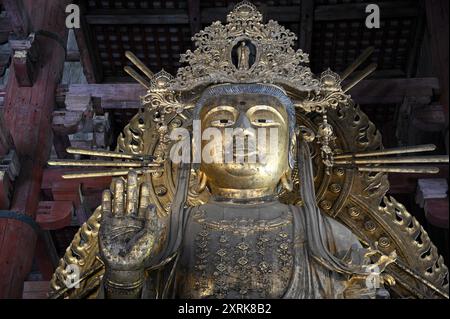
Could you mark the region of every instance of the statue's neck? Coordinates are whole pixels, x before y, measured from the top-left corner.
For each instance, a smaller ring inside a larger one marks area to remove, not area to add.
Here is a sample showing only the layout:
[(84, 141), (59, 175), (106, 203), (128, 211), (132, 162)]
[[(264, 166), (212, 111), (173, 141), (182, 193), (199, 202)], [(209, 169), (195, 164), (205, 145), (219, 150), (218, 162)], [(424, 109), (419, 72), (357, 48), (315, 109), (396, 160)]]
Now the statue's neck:
[(210, 186), (212, 196), (215, 201), (237, 203), (262, 203), (274, 200), (277, 196), (274, 189), (266, 189), (268, 188), (260, 189), (228, 189), (217, 188), (211, 185)]
[(274, 197), (267, 197), (243, 201), (218, 198), (213, 196), (205, 205), (201, 206), (201, 210), (205, 213), (204, 217), (211, 220), (228, 220), (232, 221), (241, 220), (253, 221), (262, 220), (272, 220), (280, 218), (287, 218), (290, 210), (288, 206), (279, 202), (278, 198)]

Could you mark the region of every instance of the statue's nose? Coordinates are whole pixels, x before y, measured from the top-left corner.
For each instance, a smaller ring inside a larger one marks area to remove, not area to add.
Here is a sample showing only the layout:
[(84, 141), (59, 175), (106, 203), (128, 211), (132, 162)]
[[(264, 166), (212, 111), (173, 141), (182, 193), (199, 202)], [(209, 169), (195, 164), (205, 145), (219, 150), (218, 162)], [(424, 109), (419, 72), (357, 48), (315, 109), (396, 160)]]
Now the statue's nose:
[(238, 118), (235, 125), (235, 128), (239, 130), (243, 130), (240, 132), (243, 133), (245, 135), (254, 135), (254, 130), (250, 121), (246, 115), (245, 113), (241, 113)]

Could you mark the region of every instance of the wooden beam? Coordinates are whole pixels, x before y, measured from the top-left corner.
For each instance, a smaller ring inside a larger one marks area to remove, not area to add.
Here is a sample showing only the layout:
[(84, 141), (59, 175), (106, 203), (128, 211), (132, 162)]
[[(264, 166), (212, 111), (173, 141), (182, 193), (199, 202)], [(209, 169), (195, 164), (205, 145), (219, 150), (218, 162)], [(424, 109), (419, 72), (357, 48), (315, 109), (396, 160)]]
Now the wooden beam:
[(40, 201), (37, 213), (36, 221), (43, 230), (54, 230), (61, 229), (70, 225), (72, 216), (74, 211), (74, 206), (72, 201)]
[[(350, 93), (356, 102), (362, 104), (390, 104), (401, 103), (405, 96), (415, 97), (419, 103), (421, 101), (429, 101), (440, 89), (439, 81), (435, 78), (412, 78), (410, 79), (382, 79), (364, 80), (352, 89)], [(64, 100), (67, 94), (75, 96), (83, 96), (90, 95), (94, 101), (94, 107), (99, 106), (105, 109), (127, 109), (140, 107), (140, 101), (139, 97), (145, 95), (145, 88), (138, 84), (134, 83), (117, 83), (115, 84), (73, 84), (59, 88), (57, 99)]]
[(86, 171), (82, 168), (46, 168), (43, 174), (42, 185), (42, 189), (56, 189), (55, 184), (56, 183), (62, 184), (77, 188), (81, 185), (83, 185), (83, 188), (87, 191), (91, 190), (106, 189), (110, 184), (113, 178), (109, 177), (88, 178), (74, 179), (63, 179), (62, 175), (66, 173), (72, 173)]
[(140, 98), (138, 97), (145, 95), (146, 91), (140, 84), (134, 83), (119, 83), (115, 84), (75, 84), (69, 85), (67, 89), (63, 88), (58, 90), (60, 96), (56, 98), (60, 100), (64, 98), (64, 100), (66, 95), (79, 96), (91, 96), (94, 102), (94, 107), (101, 107), (104, 109), (138, 108), (140, 107)]
[(44, 171), (41, 189), (47, 192), (51, 192), (54, 200), (59, 201), (72, 201), (76, 209), (80, 206), (79, 190), (81, 186), (83, 192), (88, 194), (95, 193), (101, 194), (103, 190), (109, 188), (109, 187), (113, 178), (109, 177), (89, 178), (68, 180), (62, 178), (62, 174), (74, 172), (82, 172), (84, 169), (54, 168), (48, 168)]
[(362, 105), (367, 104), (391, 104), (402, 103), (405, 97), (414, 97), (418, 104), (425, 104), (430, 103), (431, 99), (440, 89), (439, 81), (435, 78), (412, 78), (410, 79), (381, 79), (365, 80), (361, 82), (349, 92), (353, 99), (358, 103)]
[(61, 175), (65, 173), (76, 172), (80, 172), (85, 171), (81, 168), (75, 168), (71, 169), (65, 168), (49, 168), (44, 171), (42, 187), (42, 192), (52, 197), (56, 202), (68, 202), (72, 203), (77, 218), (80, 225), (88, 219), (90, 215), (101, 202), (101, 197), (104, 190), (109, 188), (112, 180), (111, 177), (90, 178), (71, 180), (63, 179)]

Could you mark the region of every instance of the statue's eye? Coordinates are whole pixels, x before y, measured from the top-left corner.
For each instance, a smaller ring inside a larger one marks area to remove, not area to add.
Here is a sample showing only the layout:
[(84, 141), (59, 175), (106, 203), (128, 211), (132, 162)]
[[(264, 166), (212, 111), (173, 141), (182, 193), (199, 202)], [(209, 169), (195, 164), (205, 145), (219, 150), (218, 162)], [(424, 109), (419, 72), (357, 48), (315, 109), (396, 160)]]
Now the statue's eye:
[(273, 119), (265, 118), (257, 118), (252, 121), (252, 123), (253, 125), (262, 127), (267, 126), (273, 126), (277, 124)]
[(216, 127), (228, 127), (233, 125), (234, 123), (234, 121), (230, 119), (218, 119), (220, 120), (215, 120), (211, 122), (211, 126)]
[(256, 105), (248, 109), (246, 113), (251, 122), (253, 126), (258, 127), (275, 127), (279, 126), (285, 122), (283, 117), (277, 109), (271, 106), (267, 105)]

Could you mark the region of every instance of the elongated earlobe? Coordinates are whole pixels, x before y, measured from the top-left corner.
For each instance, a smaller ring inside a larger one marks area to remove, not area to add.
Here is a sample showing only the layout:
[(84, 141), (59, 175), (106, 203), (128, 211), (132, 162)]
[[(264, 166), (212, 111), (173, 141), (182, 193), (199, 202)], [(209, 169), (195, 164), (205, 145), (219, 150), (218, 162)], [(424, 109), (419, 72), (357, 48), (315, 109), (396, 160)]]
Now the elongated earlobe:
[(283, 175), (281, 178), (281, 183), (283, 187), (286, 191), (291, 192), (293, 189), (293, 183), (291, 175), (291, 170), (287, 170)]
[(289, 167), (292, 169), (290, 170), (294, 169), (295, 163), (296, 154), (298, 137), (297, 136), (299, 131), (298, 127), (295, 127), (294, 131), (292, 132), (291, 133), (289, 149), (288, 160)]
[(203, 172), (199, 170), (198, 173), (198, 177), (197, 181), (198, 185), (197, 186), (197, 192), (200, 193), (204, 191), (206, 187), (207, 183), (207, 176)]

